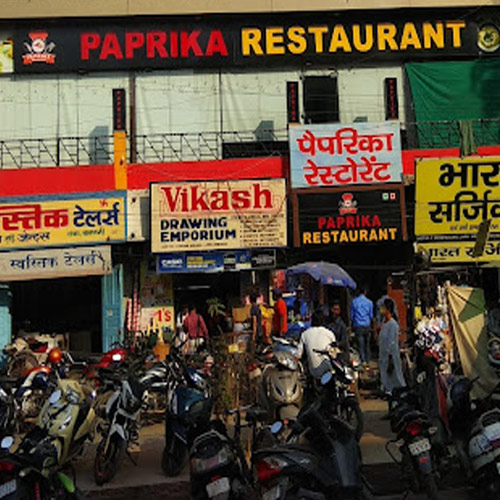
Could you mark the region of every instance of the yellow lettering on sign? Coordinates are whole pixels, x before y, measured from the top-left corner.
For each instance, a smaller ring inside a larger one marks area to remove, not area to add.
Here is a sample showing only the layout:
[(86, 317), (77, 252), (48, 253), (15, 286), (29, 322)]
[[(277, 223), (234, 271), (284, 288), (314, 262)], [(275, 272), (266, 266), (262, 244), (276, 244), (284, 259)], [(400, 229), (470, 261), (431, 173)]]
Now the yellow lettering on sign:
[(349, 239), (347, 233), (344, 231), (342, 231), (340, 235), (340, 241), (341, 243), (345, 243), (349, 242)]
[(423, 22), (423, 29), (424, 49), (430, 49), (433, 43), (436, 48), (445, 48), (444, 26), (442, 22), (438, 22), (435, 26), (428, 22)]
[(409, 22), (404, 25), (400, 46), (400, 50), (406, 50), (410, 46), (412, 46), (416, 49), (421, 49), (422, 45), (418, 34), (414, 24), (411, 22)]
[(328, 232), (323, 232), (322, 235), (323, 244), (329, 244), (331, 240), (330, 235)]
[(262, 33), (258, 28), (242, 28), (241, 36), (242, 44), (242, 53), (244, 56), (255, 55), (265, 55), (261, 45)]
[(446, 28), (452, 30), (452, 43), (454, 48), (459, 48), (462, 46), (461, 29), (465, 29), (466, 25), (465, 21), (450, 21), (446, 23)]
[(277, 27), (273, 28), (266, 28), (266, 53), (272, 55), (285, 54), (284, 40), (283, 36), (284, 30), (282, 27)]
[(319, 232), (314, 232), (313, 235), (313, 243), (316, 244), (320, 244), (321, 242), (321, 233)]
[(305, 37), (305, 28), (298, 26), (293, 26), (288, 29), (287, 35), (290, 41), (287, 46), (288, 50), (293, 54), (301, 54), (305, 52), (307, 48), (307, 43)]
[(341, 49), (345, 52), (352, 52), (352, 48), (347, 35), (343, 26), (341, 25), (336, 25), (333, 30), (332, 34), (331, 41), (329, 48), (329, 52), (335, 52), (339, 49)]
[(388, 229), (386, 228), (379, 228), (379, 240), (388, 240), (389, 236), (388, 233)]
[(305, 232), (302, 234), (303, 240), (303, 244), (310, 244), (312, 243), (311, 238), (311, 233), (309, 232)]
[(357, 24), (352, 26), (352, 30), (353, 44), (356, 50), (360, 52), (367, 52), (372, 49), (374, 44), (373, 25), (369, 24), (365, 25), (364, 43), (361, 40), (361, 26)]
[(359, 241), (368, 241), (368, 230), (364, 229), (363, 229), (359, 231)]
[(324, 44), (323, 42), (324, 38), (324, 34), (328, 33), (328, 26), (314, 26), (308, 28), (308, 33), (312, 34), (314, 35), (315, 51), (317, 53), (324, 53)]
[(394, 240), (396, 239), (397, 233), (397, 228), (389, 228), (389, 232), (391, 236), (391, 239)]
[(377, 27), (378, 49), (381, 51), (385, 51), (388, 46), (391, 51), (398, 51), (398, 45), (395, 39), (397, 33), (397, 29), (395, 25), (391, 23), (386, 23), (384, 24), (379, 24)]

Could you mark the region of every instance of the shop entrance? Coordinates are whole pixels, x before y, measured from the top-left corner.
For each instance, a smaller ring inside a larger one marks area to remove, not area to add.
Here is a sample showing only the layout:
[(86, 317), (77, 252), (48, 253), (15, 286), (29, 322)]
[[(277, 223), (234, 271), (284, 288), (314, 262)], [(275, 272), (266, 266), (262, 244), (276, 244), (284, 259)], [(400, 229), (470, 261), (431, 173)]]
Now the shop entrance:
[(102, 347), (101, 338), (101, 277), (83, 277), (11, 282), (12, 302), (11, 310), (12, 316), (12, 331), (14, 336), (23, 331), (41, 333), (69, 334), (69, 346), (72, 351), (91, 352), (100, 352)]

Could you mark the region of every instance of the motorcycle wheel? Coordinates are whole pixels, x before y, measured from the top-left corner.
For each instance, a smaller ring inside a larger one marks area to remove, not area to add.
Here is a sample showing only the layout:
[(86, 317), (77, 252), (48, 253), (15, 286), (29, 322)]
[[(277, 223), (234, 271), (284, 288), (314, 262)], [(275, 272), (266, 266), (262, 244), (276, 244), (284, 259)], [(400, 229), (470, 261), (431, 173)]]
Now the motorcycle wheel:
[(96, 451), (96, 455), (94, 463), (94, 476), (96, 484), (100, 486), (110, 481), (117, 473), (121, 463), (124, 454), (126, 450), (126, 443), (122, 438), (111, 439), (106, 452), (105, 451), (106, 437), (104, 437), (99, 444)]
[(186, 445), (174, 437), (175, 440), (170, 450), (168, 446), (166, 446), (163, 451), (161, 465), (163, 472), (169, 477), (174, 477), (180, 474), (184, 468), (188, 460), (188, 450)]
[(425, 494), (429, 500), (438, 500), (439, 496), (437, 484), (433, 474), (429, 474), (421, 477), (421, 483), (422, 489)]
[(357, 441), (361, 440), (364, 430), (364, 420), (363, 413), (357, 400), (353, 398), (349, 398), (342, 402), (338, 409), (340, 417), (354, 429), (355, 436)]

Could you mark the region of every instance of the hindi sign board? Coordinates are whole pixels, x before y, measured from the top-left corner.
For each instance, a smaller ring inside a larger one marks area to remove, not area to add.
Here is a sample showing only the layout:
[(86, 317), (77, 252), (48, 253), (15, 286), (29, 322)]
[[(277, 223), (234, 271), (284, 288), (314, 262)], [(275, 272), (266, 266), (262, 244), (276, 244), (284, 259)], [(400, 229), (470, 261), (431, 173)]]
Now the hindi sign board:
[(0, 252), (0, 276), (4, 282), (54, 278), (111, 274), (112, 270), (111, 248), (108, 244), (99, 246), (58, 249), (45, 249), (24, 251)]
[(164, 253), (188, 251), (284, 247), (287, 243), (286, 188), (284, 179), (267, 180), (170, 183), (157, 183), (151, 185), (151, 240), (153, 253)]
[(18, 199), (8, 199), (0, 203), (0, 250), (57, 246), (71, 246), (91, 243), (95, 244), (102, 243), (124, 241), (126, 233), (126, 211), (125, 194), (120, 192), (108, 193), (87, 193), (81, 196), (66, 196), (56, 199), (49, 197), (26, 198), (22, 201)]
[(367, 244), (402, 241), (407, 239), (406, 226), (405, 220), (402, 216), (402, 209), (404, 205), (404, 190), (402, 185), (388, 185), (381, 189), (360, 189), (344, 190), (322, 189), (310, 194), (305, 192), (294, 195), (297, 204), (298, 220), (295, 220), (295, 246), (343, 245), (348, 244)]
[(471, 262), (478, 263), (496, 262), (500, 261), (500, 240), (486, 242), (483, 254), (478, 257), (474, 257), (473, 253), (475, 241), (447, 241), (419, 242), (417, 245), (417, 251), (425, 250), (428, 253), (431, 263), (435, 264), (458, 263)]
[(415, 234), (419, 240), (450, 241), (475, 241), (481, 222), (491, 218), (490, 239), (500, 239), (500, 157), (476, 157), (463, 159), (422, 159), (417, 162), (416, 175), (416, 193)]
[(291, 181), (292, 188), (340, 187), (361, 184), (382, 184), (402, 181), (402, 160), (399, 122), (363, 123), (346, 124), (321, 124), (293, 126), (289, 130)]

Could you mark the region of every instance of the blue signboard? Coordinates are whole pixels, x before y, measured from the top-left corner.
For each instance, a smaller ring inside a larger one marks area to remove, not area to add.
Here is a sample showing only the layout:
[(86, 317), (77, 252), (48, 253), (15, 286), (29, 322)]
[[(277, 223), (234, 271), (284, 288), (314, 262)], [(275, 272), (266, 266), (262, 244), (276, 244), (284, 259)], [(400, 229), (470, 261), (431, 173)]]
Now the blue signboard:
[(220, 272), (230, 270), (237, 270), (252, 269), (251, 253), (247, 250), (238, 250), (233, 252), (198, 252), (161, 254), (157, 256), (157, 273), (185, 273), (208, 272)]

